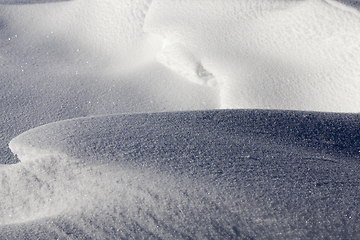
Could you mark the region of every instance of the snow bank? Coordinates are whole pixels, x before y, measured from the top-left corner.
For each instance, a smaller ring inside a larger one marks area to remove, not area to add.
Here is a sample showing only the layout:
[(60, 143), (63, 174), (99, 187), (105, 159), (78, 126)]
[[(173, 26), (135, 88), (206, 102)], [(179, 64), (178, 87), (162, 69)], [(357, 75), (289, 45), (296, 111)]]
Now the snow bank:
[[(256, 110), (208, 111), (120, 115), (93, 117), (88, 116), (120, 113), (155, 112), (228, 108), (260, 108), (352, 112), (359, 112), (359, 11), (331, 0), (323, 1), (207, 1), (115, 0), (71, 1), (39, 0), (11, 2), (4, 0), (0, 6), (0, 61), (2, 80), (0, 84), (0, 106), (2, 110), (0, 132), (1, 163), (10, 158), (5, 148), (10, 139), (23, 132), (10, 142), (10, 148), (22, 162), (0, 168), (0, 233), (7, 238), (113, 238), (214, 239), (249, 238), (316, 238), (355, 239), (359, 232), (359, 114)], [(47, 123), (70, 118), (75, 118), (34, 128)]]
[(142, 27), (144, 16), (150, 3), (146, 1), (80, 1), (60, 1), (44, 4), (0, 5), (0, 47), (1, 51), (0, 62), (2, 80), (0, 84), (1, 107), (0, 126), (0, 163), (14, 163), (7, 145), (10, 140), (24, 131), (50, 122), (79, 117), (119, 113), (194, 110), (219, 108), (218, 90), (189, 82), (172, 71), (155, 61), (155, 56), (161, 47), (161, 41), (157, 37), (143, 32)]
[[(359, 231), (357, 196), (359, 176), (359, 115), (304, 112), (249, 110), (225, 111), (215, 111), (117, 115), (77, 119), (50, 124), (25, 132), (10, 142), (10, 146), (23, 162), (13, 167), (26, 167), (19, 176), (3, 183), (14, 187), (2, 188), (2, 199), (6, 204), (2, 214), (2, 223), (9, 221), (8, 211), (15, 215), (14, 222), (24, 222), (23, 229), (30, 225), (24, 220), (34, 219), (47, 225), (47, 234), (53, 234), (55, 225), (64, 231), (69, 228), (74, 229), (83, 236), (115, 237), (124, 236), (156, 236), (162, 238), (194, 238), (273, 237), (281, 234), (287, 238), (325, 236), (344, 236), (343, 231), (348, 231), (349, 236), (355, 236)], [(32, 202), (28, 200), (27, 193), (37, 194)], [(9, 169), (4, 169), (3, 174), (13, 176)], [(14, 202), (8, 201), (10, 196), (19, 201)], [(26, 208), (27, 218), (21, 218)], [(12, 227), (2, 226), (5, 232)], [(44, 156), (45, 151), (55, 153)], [(32, 153), (31, 159), (27, 157), (27, 153)], [(295, 231), (288, 230), (296, 225)]]
[(224, 2), (182, 1), (171, 3), (164, 1), (129, 0), (117, 1), (112, 0), (100, 1), (44, 1), (27, 2), (32, 3), (46, 2), (43, 4), (0, 5), (1, 74), (2, 78), (0, 89), (2, 111), (0, 131), (2, 135), (0, 145), (1, 163), (15, 162), (7, 148), (8, 142), (18, 134), (37, 126), (55, 121), (84, 116), (122, 113), (217, 109), (222, 108), (266, 108), (350, 112), (358, 112), (359, 98), (359, 24), (357, 10), (333, 1), (228, 1)]
[(262, 108), (308, 110), (338, 112), (359, 112), (360, 100), (360, 69), (359, 65), (360, 59), (360, 18), (357, 10), (334, 1), (241, 1), (212, 2), (201, 1), (180, 1), (174, 2), (154, 1), (145, 19), (145, 31), (159, 35), (163, 38), (163, 48), (158, 54), (157, 59), (166, 66), (180, 73), (192, 81), (218, 87), (220, 91), (221, 108)]

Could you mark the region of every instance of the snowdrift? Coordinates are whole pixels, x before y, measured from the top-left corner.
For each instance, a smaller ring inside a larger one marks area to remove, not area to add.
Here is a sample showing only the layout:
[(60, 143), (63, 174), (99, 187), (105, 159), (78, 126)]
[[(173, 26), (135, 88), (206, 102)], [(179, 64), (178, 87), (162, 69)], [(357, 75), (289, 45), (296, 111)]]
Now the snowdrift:
[[(162, 238), (213, 238), (217, 239), (232, 238), (254, 239), (315, 237), (336, 238), (359, 236), (358, 206), (360, 141), (358, 114), (342, 114), (292, 111), (244, 110), (219, 110), (211, 111), (117, 115), (75, 119), (45, 125), (25, 132), (10, 142), (10, 147), (22, 162), (12, 167), (21, 170), (22, 174), (15, 177), (8, 169), (2, 172), (9, 180), (2, 181), (2, 197), (7, 207), (2, 207), (2, 224), (11, 220), (31, 232), (31, 220), (45, 225), (44, 236), (60, 236), (73, 228), (82, 236), (121, 237), (140, 236)], [(19, 202), (23, 193), (18, 191), (24, 182), (28, 184), (21, 190), (34, 195), (29, 202)], [(13, 225), (2, 225), (2, 231), (17, 235), (9, 230)], [(86, 222), (95, 215), (96, 222)], [(18, 201), (8, 201), (9, 196)], [(25, 212), (20, 206), (26, 206)], [(12, 211), (13, 217), (7, 215)]]
[[(359, 5), (356, 1), (310, 0), (299, 1), (275, 0), (229, 0), (225, 1), (191, 0), (174, 1), (156, 0), (0, 0), (0, 123), (0, 163), (18, 163), (0, 166), (0, 239), (288, 239), (359, 239), (359, 193), (360, 31)], [(213, 109), (249, 109), (245, 110), (217, 110)]]
[(305, 110), (336, 112), (359, 112), (360, 100), (360, 67), (360, 37), (360, 15), (357, 9), (352, 8), (335, 1), (236, 1), (208, 1), (204, 0), (168, 2), (159, 0), (152, 3), (144, 23), (144, 31), (163, 37), (163, 48), (157, 55), (157, 60), (169, 68), (179, 73), (188, 80), (219, 88), (221, 108), (249, 108)]

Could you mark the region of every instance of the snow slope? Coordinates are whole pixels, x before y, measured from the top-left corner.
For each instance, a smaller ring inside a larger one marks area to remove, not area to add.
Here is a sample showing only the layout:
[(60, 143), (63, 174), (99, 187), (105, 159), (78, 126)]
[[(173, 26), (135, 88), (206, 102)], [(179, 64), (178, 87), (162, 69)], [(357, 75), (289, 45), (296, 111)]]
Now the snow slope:
[(92, 115), (122, 113), (197, 110), (224, 108), (259, 108), (351, 112), (359, 112), (359, 16), (354, 1), (344, 1), (347, 5), (332, 1), (225, 1), (178, 1), (172, 5), (165, 1), (128, 0), (116, 1), (112, 0), (40, 1), (2, 1), (0, 7), (0, 61), (1, 67), (0, 104), (1, 110), (0, 143), (1, 163), (15, 163), (7, 146), (12, 138), (25, 131), (40, 125), (59, 120)]
[[(91, 115), (136, 112), (193, 110), (198, 109), (210, 109), (219, 107), (217, 90), (188, 82), (164, 67), (155, 60), (156, 51), (161, 45), (142, 32), (141, 25), (147, 1), (108, 1), (77, 1), (22, 5), (0, 5), (1, 28), (0, 33), (0, 64), (1, 68), (0, 97), (1, 115), (0, 140), (1, 163), (15, 162), (7, 146), (9, 141), (18, 134), (34, 127), (54, 121)], [(123, 18), (117, 17), (122, 12)]]
[(221, 1), (173, 1), (153, 1), (146, 18), (144, 30), (163, 36), (163, 48), (158, 54), (157, 60), (191, 80), (219, 87), (221, 108), (255, 108), (288, 109), (346, 112), (358, 112), (360, 104), (359, 66), (360, 58), (360, 16), (358, 10), (333, 1), (226, 1), (226, 5)]
[[(229, 0), (225, 1), (185, 0), (179, 1), (151, 0), (28, 0), (0, 0), (0, 157), (0, 163), (18, 163), (0, 166), (0, 239), (100, 239), (104, 238), (185, 239), (359, 239), (359, 147), (360, 71), (359, 5), (357, 1), (309, 0), (300, 1), (274, 0)], [(249, 109), (245, 110), (214, 110), (222, 108)]]
[[(83, 237), (114, 238), (136, 236), (181, 239), (195, 238), (286, 239), (306, 238), (353, 239), (360, 235), (358, 211), (360, 131), (359, 114), (343, 114), (308, 112), (251, 110), (219, 110), (190, 112), (118, 115), (83, 118), (54, 123), (30, 130), (11, 141), (10, 146), (22, 161), (10, 170), (21, 172), (16, 177), (7, 170), (3, 172), (2, 197), (6, 204), (2, 206), (1, 220), (18, 224), (2, 226), (1, 231), (15, 237), (22, 233), (11, 233), (12, 227), (17, 226), (31, 232), (34, 224), (43, 224), (44, 236), (60, 237), (74, 229)], [(24, 193), (16, 191), (20, 189), (28, 193), (23, 204)], [(17, 189), (11, 188), (12, 184), (18, 184)], [(6, 214), (12, 211), (11, 218)]]

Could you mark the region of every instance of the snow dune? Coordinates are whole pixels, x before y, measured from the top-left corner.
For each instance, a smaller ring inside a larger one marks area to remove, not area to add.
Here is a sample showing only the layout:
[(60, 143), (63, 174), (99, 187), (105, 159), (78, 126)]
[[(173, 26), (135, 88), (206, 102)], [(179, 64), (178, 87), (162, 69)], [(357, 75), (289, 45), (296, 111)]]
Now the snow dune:
[[(5, 203), (2, 207), (2, 221), (20, 224), (32, 220), (38, 220), (39, 225), (46, 221), (47, 230), (44, 236), (62, 237), (54, 229), (66, 234), (72, 228), (81, 233), (82, 237), (119, 238), (139, 237), (172, 238), (228, 238), (257, 239), (282, 238), (286, 239), (323, 237), (328, 238), (354, 237), (359, 234), (358, 204), (359, 176), (360, 123), (358, 114), (330, 114), (310, 112), (248, 110), (219, 110), (213, 111), (119, 115), (104, 116), (63, 121), (38, 127), (22, 134), (10, 142), (10, 147), (22, 162), (3, 172), (2, 189), (8, 189), (7, 193), (2, 192)], [(15, 225), (1, 227), (6, 234)], [(21, 225), (28, 231), (34, 226), (27, 224)], [(19, 206), (19, 201), (25, 196), (29, 199)], [(5, 215), (11, 210), (11, 217)], [(12, 189), (14, 183), (19, 185)]]
[(208, 1), (202, 0), (167, 1), (161, 0), (28, 0), (0, 0), (0, 117), (0, 162), (9, 164), (0, 166), (0, 239), (280, 239), (355, 239), (359, 237), (359, 164), (360, 138), (359, 134), (360, 86), (360, 23), (358, 1), (308, 0), (303, 1), (249, 0)]
[(154, 40), (158, 37), (152, 37), (142, 32), (141, 25), (144, 17), (142, 15), (146, 8), (147, 1), (143, 1), (137, 6), (135, 1), (128, 1), (76, 1), (23, 5), (0, 5), (1, 32), (0, 30), (2, 78), (0, 90), (1, 99), (0, 103), (3, 113), (0, 118), (3, 123), (1, 127), (1, 152), (4, 157), (0, 161), (4, 163), (14, 162), (7, 146), (9, 141), (18, 134), (34, 127), (55, 121), (84, 116), (137, 112), (150, 112), (211, 109), (219, 107), (219, 98), (215, 89), (189, 82), (163, 66), (155, 60), (155, 56), (162, 43)]
[(157, 58), (160, 62), (183, 75), (190, 80), (219, 87), (221, 108), (254, 108), (289, 109), (346, 112), (358, 112), (360, 104), (359, 66), (360, 58), (360, 42), (358, 34), (360, 30), (359, 11), (333, 1), (228, 1), (226, 5), (220, 1), (209, 1), (177, 1), (176, 3), (163, 1), (154, 1), (147, 15), (144, 27), (145, 31), (158, 34), (163, 37), (163, 47)]

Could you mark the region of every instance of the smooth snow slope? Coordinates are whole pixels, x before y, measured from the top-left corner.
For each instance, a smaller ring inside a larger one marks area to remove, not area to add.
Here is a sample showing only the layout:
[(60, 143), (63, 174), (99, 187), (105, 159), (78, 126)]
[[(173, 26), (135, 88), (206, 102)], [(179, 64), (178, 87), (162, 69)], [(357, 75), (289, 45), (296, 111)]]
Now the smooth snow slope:
[[(10, 146), (22, 162), (9, 169), (2, 169), (1, 197), (2, 201), (1, 223), (12, 222), (16, 225), (2, 225), (1, 230), (4, 236), (19, 237), (38, 228), (43, 237), (75, 237), (120, 238), (139, 237), (169, 239), (228, 239), (232, 238), (247, 239), (355, 239), (360, 236), (359, 201), (359, 192), (360, 123), (358, 114), (337, 114), (309, 112), (251, 110), (220, 110), (216, 111), (120, 115), (76, 119), (49, 124), (26, 132), (11, 141)], [(20, 233), (11, 231), (20, 228)]]
[(347, 112), (359, 112), (360, 100), (360, 15), (358, 10), (334, 1), (275, 1), (271, 0), (259, 1), (221, 1), (178, 1), (174, 2), (157, 0), (153, 2), (145, 20), (145, 31), (157, 34), (163, 38), (163, 48), (158, 54), (158, 61), (185, 76), (190, 80), (218, 87), (220, 91), (221, 108), (255, 108), (288, 109)]

